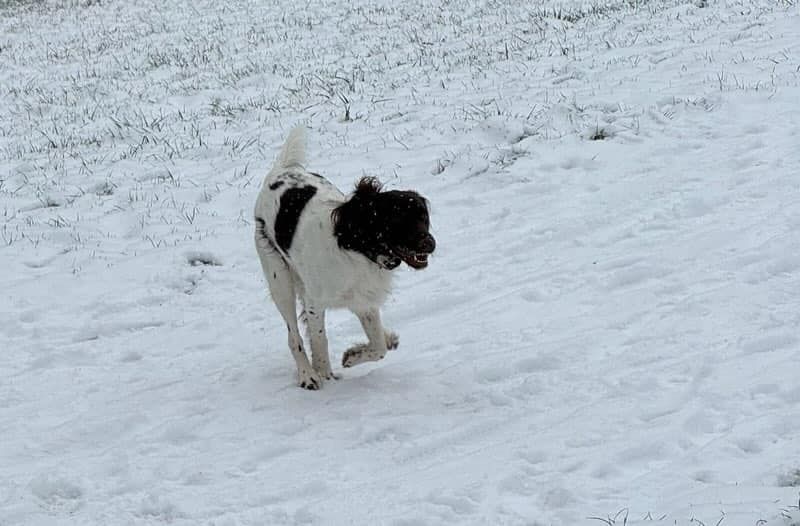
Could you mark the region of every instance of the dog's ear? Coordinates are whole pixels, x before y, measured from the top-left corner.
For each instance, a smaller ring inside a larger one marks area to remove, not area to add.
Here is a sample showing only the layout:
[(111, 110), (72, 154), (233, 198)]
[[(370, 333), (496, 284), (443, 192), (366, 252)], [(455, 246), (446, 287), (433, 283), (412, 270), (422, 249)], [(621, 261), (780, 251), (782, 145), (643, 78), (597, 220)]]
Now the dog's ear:
[(381, 192), (383, 186), (379, 180), (375, 177), (369, 176), (365, 176), (360, 179), (355, 188), (354, 196), (365, 197), (373, 196)]
[(374, 177), (365, 176), (359, 180), (352, 195), (347, 200), (332, 211), (332, 218), (335, 235), (341, 248), (360, 251), (375, 261), (377, 254), (376, 246), (380, 237), (375, 219), (376, 215), (375, 211), (376, 201), (375, 197), (381, 193), (382, 185), (378, 179)]

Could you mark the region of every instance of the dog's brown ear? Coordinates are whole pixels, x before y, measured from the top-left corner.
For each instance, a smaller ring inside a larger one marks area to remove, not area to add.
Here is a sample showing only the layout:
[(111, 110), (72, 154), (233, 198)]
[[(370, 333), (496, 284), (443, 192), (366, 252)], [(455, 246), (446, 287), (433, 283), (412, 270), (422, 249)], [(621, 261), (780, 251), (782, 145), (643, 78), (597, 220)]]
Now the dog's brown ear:
[(360, 179), (355, 188), (355, 195), (362, 196), (371, 196), (380, 193), (383, 186), (377, 178), (372, 176), (365, 176)]

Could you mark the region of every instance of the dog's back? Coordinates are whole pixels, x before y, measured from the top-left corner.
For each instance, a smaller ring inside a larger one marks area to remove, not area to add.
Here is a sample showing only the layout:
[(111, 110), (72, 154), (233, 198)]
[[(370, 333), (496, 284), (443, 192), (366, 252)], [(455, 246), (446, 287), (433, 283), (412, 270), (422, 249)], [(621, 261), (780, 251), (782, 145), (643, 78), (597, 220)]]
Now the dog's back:
[(286, 257), (291, 253), (298, 230), (308, 215), (307, 210), (318, 208), (312, 201), (321, 201), (332, 200), (337, 203), (343, 200), (344, 196), (322, 178), (311, 174), (304, 169), (306, 159), (305, 128), (297, 125), (290, 133), (274, 164), (264, 180), (255, 208), (255, 215), (262, 233), (267, 240)]

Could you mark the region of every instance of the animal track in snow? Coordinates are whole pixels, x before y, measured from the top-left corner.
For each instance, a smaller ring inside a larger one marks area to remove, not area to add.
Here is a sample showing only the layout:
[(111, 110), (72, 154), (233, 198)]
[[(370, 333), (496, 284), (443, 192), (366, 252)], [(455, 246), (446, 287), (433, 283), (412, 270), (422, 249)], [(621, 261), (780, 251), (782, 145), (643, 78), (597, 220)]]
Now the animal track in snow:
[(42, 506), (50, 512), (67, 513), (71, 513), (77, 510), (82, 504), (84, 497), (84, 491), (82, 487), (69, 479), (58, 475), (50, 474), (38, 476), (31, 481), (29, 486), (32, 494), (40, 501)]

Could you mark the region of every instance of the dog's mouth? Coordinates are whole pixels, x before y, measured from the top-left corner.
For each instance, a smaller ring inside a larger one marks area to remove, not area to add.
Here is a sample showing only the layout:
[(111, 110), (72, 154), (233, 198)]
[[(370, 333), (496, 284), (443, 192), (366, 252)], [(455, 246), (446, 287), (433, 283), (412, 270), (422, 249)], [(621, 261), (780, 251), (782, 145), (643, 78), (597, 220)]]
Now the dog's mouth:
[(428, 253), (418, 252), (411, 250), (401, 249), (397, 250), (399, 258), (410, 267), (416, 270), (425, 269), (428, 265), (428, 259), (429, 255)]

